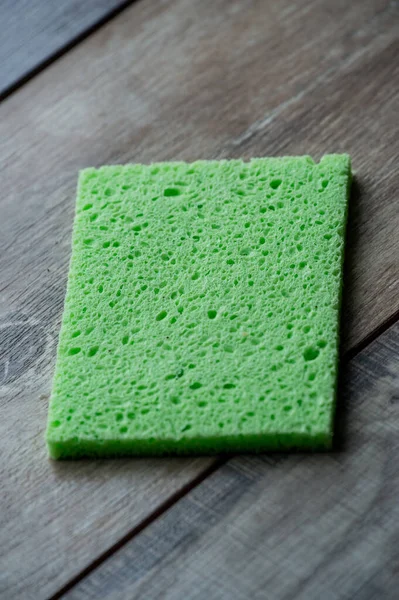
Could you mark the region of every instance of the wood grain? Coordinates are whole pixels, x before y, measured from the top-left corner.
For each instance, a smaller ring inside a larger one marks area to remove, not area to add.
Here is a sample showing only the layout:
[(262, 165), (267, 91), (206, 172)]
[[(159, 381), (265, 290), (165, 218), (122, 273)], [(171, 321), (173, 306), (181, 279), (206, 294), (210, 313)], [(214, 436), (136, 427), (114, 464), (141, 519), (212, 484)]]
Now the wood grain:
[(213, 463), (209, 459), (94, 462), (54, 465), (46, 461), (43, 436), (68, 266), (77, 171), (82, 167), (109, 163), (260, 155), (305, 152), (318, 157), (325, 152), (344, 150), (352, 153), (357, 176), (350, 226), (349, 281), (344, 324), (347, 350), (359, 343), (399, 309), (397, 273), (399, 216), (396, 206), (395, 166), (399, 157), (399, 138), (395, 135), (398, 79), (396, 9), (393, 3), (376, 0), (372, 2), (312, 0), (265, 2), (171, 0), (163, 3), (149, 0), (135, 4), (20, 89), (0, 105), (0, 161), (2, 192), (0, 199), (0, 282), (1, 402), (0, 445), (3, 458), (0, 469), (4, 495), (0, 513), (0, 566), (2, 590), (6, 598), (44, 598), (63, 586)]
[(233, 458), (64, 596), (69, 600), (147, 598), (168, 600), (180, 598), (245, 600), (249, 598), (270, 600), (397, 600), (399, 585), (399, 468), (397, 457), (399, 446), (399, 324), (387, 332), (350, 362), (344, 377), (340, 412), (345, 424), (344, 444), (338, 452), (321, 455), (271, 455)]
[(110, 17), (129, 3), (121, 0), (64, 0), (60, 2), (53, 2), (49, 0), (2, 0), (0, 7), (0, 20), (2, 31), (0, 38), (0, 98), (6, 94), (43, 65), (79, 40), (87, 33)]

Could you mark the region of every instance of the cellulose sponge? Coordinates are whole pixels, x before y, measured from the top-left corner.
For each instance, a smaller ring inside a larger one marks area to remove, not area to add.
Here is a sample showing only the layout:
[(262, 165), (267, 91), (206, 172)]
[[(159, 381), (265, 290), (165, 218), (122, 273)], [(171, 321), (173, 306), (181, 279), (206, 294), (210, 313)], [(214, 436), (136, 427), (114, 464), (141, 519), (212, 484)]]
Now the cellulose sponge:
[(140, 454), (189, 453), (305, 448), (327, 448), (331, 445), (336, 386), (340, 303), (344, 239), (350, 181), (350, 158), (346, 155), (327, 155), (316, 165), (310, 157), (262, 158), (244, 162), (240, 160), (117, 166), (85, 169), (80, 173), (70, 270), (47, 428), (47, 442), (51, 458)]

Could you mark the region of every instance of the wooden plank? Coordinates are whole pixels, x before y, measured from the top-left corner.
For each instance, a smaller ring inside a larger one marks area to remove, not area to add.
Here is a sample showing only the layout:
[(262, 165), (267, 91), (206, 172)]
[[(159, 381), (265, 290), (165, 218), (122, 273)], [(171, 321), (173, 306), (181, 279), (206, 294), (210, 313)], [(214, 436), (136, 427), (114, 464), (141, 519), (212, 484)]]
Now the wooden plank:
[(2, 31), (0, 38), (0, 98), (5, 95), (42, 66), (103, 22), (129, 3), (121, 0), (64, 0), (60, 2), (51, 2), (51, 0), (2, 0), (0, 7), (0, 20)]
[(181, 598), (227, 598), (234, 600), (253, 598), (276, 600), (346, 600), (397, 599), (399, 586), (399, 468), (397, 457), (399, 446), (399, 324), (397, 324), (351, 361), (345, 372), (340, 415), (344, 428), (343, 445), (337, 452), (320, 455), (276, 455), (233, 458), (156, 521), (111, 557), (65, 596), (69, 600), (140, 598), (164, 599)]
[[(399, 308), (394, 268), (396, 232), (399, 217), (394, 203), (394, 163), (399, 153), (398, 141), (393, 135), (396, 113), (394, 104), (395, 64), (391, 61), (396, 37), (393, 5), (388, 2), (330, 2), (318, 0), (259, 2), (174, 0), (165, 4), (152, 1), (137, 3), (7, 99), (0, 107), (1, 170), (0, 225), (1, 408), (3, 417), (0, 422), (1, 476), (5, 498), (0, 511), (0, 566), (6, 598), (46, 596), (56, 591), (130, 532), (184, 486), (213, 464), (211, 460), (130, 461), (52, 465), (45, 458), (43, 435), (67, 272), (77, 170), (81, 167), (116, 162), (182, 159), (308, 151), (317, 157), (324, 152), (341, 149), (339, 139), (353, 155), (361, 189), (350, 229), (354, 257), (353, 278), (358, 282), (351, 292), (348, 349), (359, 342)], [(353, 99), (353, 77), (357, 85), (358, 98), (365, 98), (361, 128)], [(350, 107), (351, 122), (340, 115), (344, 114), (336, 90)], [(373, 263), (390, 266), (383, 277)], [(328, 103), (325, 114), (314, 99)], [(307, 108), (315, 107), (315, 117)]]

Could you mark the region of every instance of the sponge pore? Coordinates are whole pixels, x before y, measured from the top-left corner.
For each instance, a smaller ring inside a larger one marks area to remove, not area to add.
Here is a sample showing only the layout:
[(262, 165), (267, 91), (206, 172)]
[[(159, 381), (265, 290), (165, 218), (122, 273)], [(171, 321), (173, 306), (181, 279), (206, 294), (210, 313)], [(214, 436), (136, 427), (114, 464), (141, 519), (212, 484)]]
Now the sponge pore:
[(350, 158), (346, 155), (327, 155), (316, 165), (310, 157), (197, 162), (118, 166), (82, 170), (79, 181), (71, 263), (47, 428), (47, 444), (52, 458), (96, 456), (330, 447), (331, 443), (337, 369), (338, 331), (344, 239), (350, 179)]

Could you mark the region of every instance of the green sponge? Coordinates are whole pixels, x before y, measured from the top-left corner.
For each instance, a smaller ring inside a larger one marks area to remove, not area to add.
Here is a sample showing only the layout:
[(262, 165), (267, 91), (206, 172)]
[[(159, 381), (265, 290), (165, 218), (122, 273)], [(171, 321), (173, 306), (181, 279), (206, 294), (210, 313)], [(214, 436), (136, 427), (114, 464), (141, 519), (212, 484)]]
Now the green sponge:
[(316, 165), (310, 157), (254, 159), (247, 163), (240, 160), (117, 166), (83, 170), (80, 174), (70, 270), (47, 428), (47, 442), (51, 458), (129, 454), (186, 453), (327, 447), (331, 445), (337, 369), (338, 331), (344, 239), (350, 179), (350, 158), (346, 155), (327, 155)]

